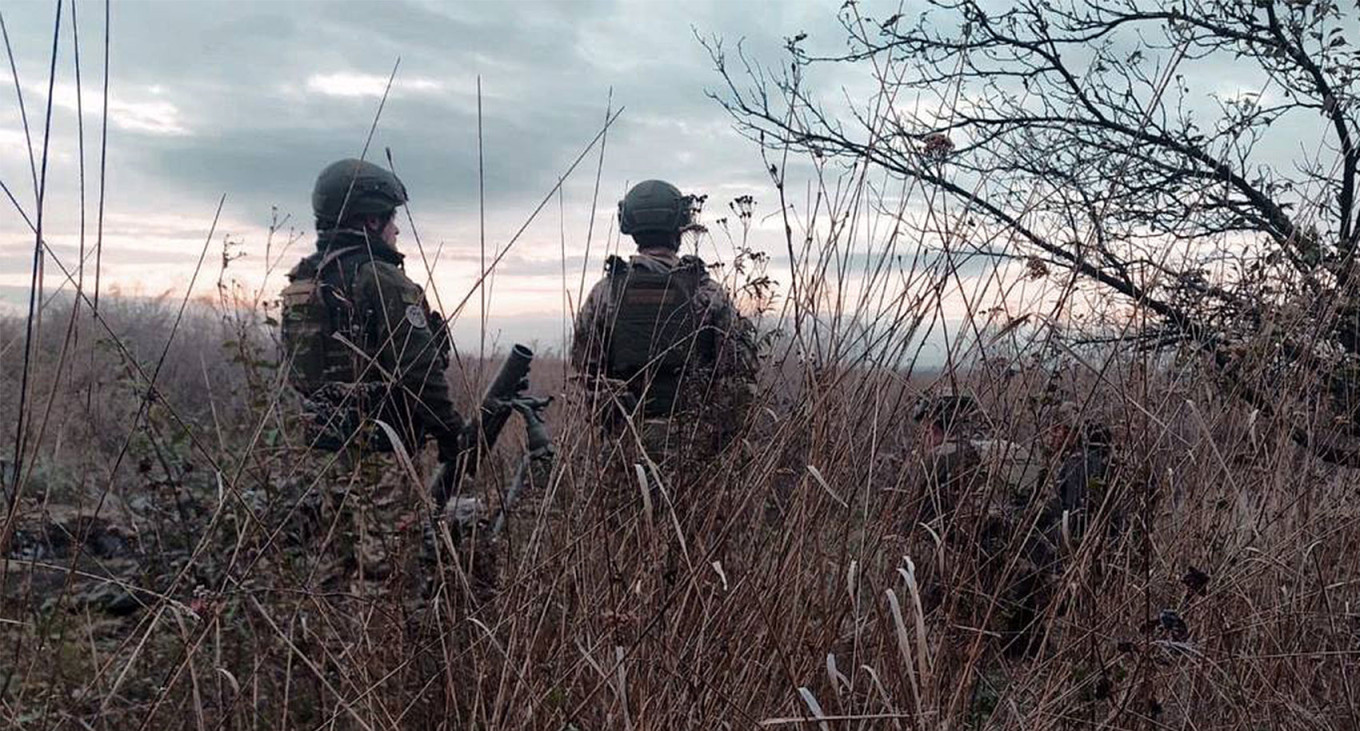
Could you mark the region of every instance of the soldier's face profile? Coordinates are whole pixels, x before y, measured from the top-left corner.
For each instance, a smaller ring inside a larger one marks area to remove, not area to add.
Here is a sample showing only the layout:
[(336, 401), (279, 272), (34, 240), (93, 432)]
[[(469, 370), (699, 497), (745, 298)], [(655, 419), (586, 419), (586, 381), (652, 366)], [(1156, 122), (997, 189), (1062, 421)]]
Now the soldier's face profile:
[(400, 231), (396, 223), (396, 216), (392, 215), (386, 222), (380, 232), (380, 236), (383, 242), (389, 246), (395, 249), (398, 236)]

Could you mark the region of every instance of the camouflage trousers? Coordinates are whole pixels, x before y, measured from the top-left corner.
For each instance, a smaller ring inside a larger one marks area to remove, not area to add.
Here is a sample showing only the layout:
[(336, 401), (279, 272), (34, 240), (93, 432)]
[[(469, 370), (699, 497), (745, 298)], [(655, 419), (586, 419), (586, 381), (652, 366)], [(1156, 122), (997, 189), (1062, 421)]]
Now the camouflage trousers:
[[(640, 419), (630, 423), (610, 425), (603, 429), (604, 438), (599, 444), (596, 463), (603, 478), (600, 507), (610, 512), (622, 509), (633, 510), (638, 502), (651, 502), (655, 508), (661, 481), (669, 482), (670, 468), (678, 454), (669, 438), (670, 427), (664, 419)], [(642, 481), (646, 484), (646, 498), (641, 497)]]
[(681, 414), (671, 417), (650, 417), (634, 420), (631, 425), (611, 430), (611, 436), (618, 444), (622, 452), (633, 458), (635, 462), (644, 462), (643, 454), (659, 467), (664, 466), (674, 467), (681, 463), (701, 463), (711, 459), (722, 451), (721, 425), (709, 423)]
[(636, 425), (636, 439), (631, 438), (631, 434), (624, 436), (625, 452), (635, 457), (634, 463), (644, 463), (648, 460), (661, 468), (676, 460), (681, 455), (681, 430), (669, 420), (664, 418), (646, 418)]
[(614, 430), (606, 444), (613, 458), (634, 476), (640, 465), (648, 480), (662, 479), (669, 483), (683, 480), (717, 454), (713, 430), (706, 425), (680, 418), (663, 418), (654, 417), (636, 420), (622, 429)]
[(414, 561), (424, 552), (428, 523), (423, 502), (392, 454), (356, 454), (341, 458), (322, 480), (308, 512), (313, 523), (308, 551), (316, 560), (316, 576), (324, 586), (348, 585), (356, 589), (385, 583), (397, 577), (409, 578), (418, 567)]
[(1036, 526), (1027, 519), (1024, 505), (991, 506), (984, 519), (979, 550), (983, 568), (979, 572), (979, 579), (992, 597), (994, 616), (991, 624), (1003, 639), (1003, 650), (1012, 656), (1031, 655), (1039, 651), (1041, 643), (1050, 629), (1046, 621), (1058, 591), (1061, 572), (1056, 548), (1050, 541), (1043, 515)]

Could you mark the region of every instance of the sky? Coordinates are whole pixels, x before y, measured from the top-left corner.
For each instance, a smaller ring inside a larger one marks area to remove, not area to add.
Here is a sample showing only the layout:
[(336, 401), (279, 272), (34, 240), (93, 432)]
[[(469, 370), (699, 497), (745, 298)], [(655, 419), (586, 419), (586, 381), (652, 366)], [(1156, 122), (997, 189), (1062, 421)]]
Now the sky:
[[(84, 218), (84, 249), (93, 252), (100, 188), (103, 82), (109, 83), (101, 277), (103, 293), (173, 298), (214, 294), (226, 240), (235, 256), (226, 275), (269, 297), (283, 287), (285, 271), (314, 245), (309, 196), (317, 171), (335, 159), (360, 156), (372, 129), (367, 158), (393, 165), (412, 195), (399, 246), (410, 255), (408, 270), (444, 312), (458, 311), (452, 328), (461, 348), (481, 347), (482, 324), (493, 348), (520, 341), (558, 348), (572, 310), (618, 244), (615, 204), (631, 184), (650, 177), (669, 180), (687, 192), (709, 194), (707, 222), (727, 214), (727, 201), (748, 194), (758, 201), (751, 245), (771, 255), (770, 275), (784, 287), (790, 278), (778, 198), (757, 145), (739, 134), (728, 114), (709, 96), (724, 86), (701, 39), (721, 39), (731, 61), (739, 42), (746, 56), (768, 66), (785, 62), (785, 39), (806, 33), (801, 47), (814, 54), (845, 50), (839, 0), (664, 0), (303, 2), (116, 0), (111, 7), (108, 74), (104, 62), (105, 5), (87, 0), (64, 0), (48, 135), (44, 133), (56, 2), (21, 0), (1, 8), (28, 123), (26, 134), (9, 64), (0, 64), (0, 177), (24, 211), (0, 204), (0, 311), (19, 312), (28, 299), (34, 239), (23, 216), (35, 217), (38, 164), (46, 147), (44, 236), (56, 254), (43, 262), (48, 294), (63, 286), (61, 267), (77, 270)], [(863, 66), (819, 68), (811, 81), (824, 99), (853, 102), (873, 95)], [(1231, 93), (1260, 83), (1237, 76), (1231, 59), (1206, 59), (1193, 74), (1208, 90)], [(788, 190), (792, 210), (807, 209), (806, 166), (792, 165)], [(718, 233), (700, 242), (699, 255), (711, 262), (732, 259), (731, 243)], [(960, 322), (979, 301), (956, 296), (945, 299), (946, 321)], [(899, 0), (863, 0), (863, 14), (883, 18), (899, 8)], [(1287, 161), (1298, 153), (1287, 134), (1264, 152)], [(483, 262), (505, 252), (484, 289), (476, 288)], [(84, 127), (85, 206), (81, 200), (81, 119)], [(79, 36), (81, 93), (77, 94), (76, 31)], [(608, 112), (618, 116), (599, 140)], [(87, 256), (86, 279), (93, 279), (94, 261)], [(271, 241), (270, 221), (283, 221)]]
[[(126, 294), (182, 296), (207, 240), (208, 258), (194, 291), (212, 291), (224, 236), (240, 242), (230, 272), (249, 287), (278, 288), (287, 267), (313, 245), (309, 193), (318, 170), (333, 160), (360, 155), (394, 65), (396, 74), (367, 155), (384, 164), (386, 149), (411, 194), (410, 212), (426, 259), (438, 258), (432, 283), (447, 310), (470, 293), (480, 268), (483, 237), (479, 208), (484, 194), (486, 256), (505, 248), (546, 196), (549, 200), (495, 269), (488, 312), (494, 339), (561, 339), (564, 288), (575, 294), (602, 270), (605, 247), (618, 243), (613, 219), (616, 203), (631, 182), (660, 177), (720, 203), (745, 193), (770, 202), (771, 188), (756, 145), (738, 135), (725, 112), (705, 94), (720, 84), (699, 36), (742, 42), (753, 55), (776, 58), (785, 37), (818, 26), (838, 31), (834, 5), (818, 3), (597, 1), (569, 2), (114, 2), (111, 9), (108, 137), (101, 287)], [(71, 4), (63, 5), (46, 179), (45, 238), (71, 270), (79, 260), (81, 207), (78, 102), (84, 106), (86, 248), (92, 251), (97, 207), (105, 24), (103, 3), (76, 2), (82, 94), (77, 94)], [(36, 155), (41, 158), (55, 3), (22, 1), (3, 8)], [(0, 73), (0, 177), (32, 218), (35, 186), (12, 75)], [(27, 297), (34, 236), (8, 201), (0, 214), (0, 298), (12, 308)], [(303, 235), (266, 276), (265, 242), (275, 214)], [(599, 144), (591, 149), (555, 197), (553, 187), (601, 130), (609, 108), (620, 113), (605, 135), (602, 168)], [(475, 293), (454, 329), (461, 339), (480, 328), (480, 293)], [(401, 248), (413, 253), (417, 239), (403, 215)], [(221, 196), (226, 200), (212, 240), (206, 238)], [(59, 268), (46, 264), (48, 289), (61, 284)], [(481, 176), (478, 151), (478, 82), (481, 86)], [(731, 255), (714, 249), (705, 258)]]

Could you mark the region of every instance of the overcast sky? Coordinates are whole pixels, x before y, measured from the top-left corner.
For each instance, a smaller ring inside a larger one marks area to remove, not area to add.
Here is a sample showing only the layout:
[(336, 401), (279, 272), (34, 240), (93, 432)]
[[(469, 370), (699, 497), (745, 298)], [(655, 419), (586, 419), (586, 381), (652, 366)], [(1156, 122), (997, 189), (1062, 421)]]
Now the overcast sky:
[[(477, 79), (482, 85), (486, 246), (492, 252), (505, 245), (602, 126), (612, 90), (613, 108), (625, 110), (608, 134), (587, 279), (599, 272), (616, 202), (630, 182), (657, 176), (721, 202), (748, 193), (768, 202), (768, 180), (755, 147), (735, 133), (726, 114), (704, 93), (719, 83), (697, 34), (743, 41), (754, 55), (776, 58), (785, 36), (819, 28), (840, 37), (833, 3), (592, 1), (584, 2), (113, 2), (103, 283), (126, 292), (181, 294), (187, 286), (220, 196), (227, 196), (208, 264), (213, 265), (224, 233), (241, 240), (247, 257), (232, 266), (246, 283), (262, 283), (265, 230), (275, 206), (307, 234), (298, 250), (312, 246), (309, 193), (317, 171), (331, 160), (360, 154), (393, 64), (401, 63), (368, 156), (381, 161), (387, 147), (412, 196), (411, 211), (428, 256), (443, 246), (434, 281), (446, 306), (467, 294), (479, 266)], [(596, 147), (568, 181), (560, 202), (554, 197), (499, 267), (489, 309), (507, 337), (546, 337), (561, 330), (563, 239), (572, 285), (580, 281), (599, 155)], [(47, 176), (46, 236), (70, 267), (77, 261), (80, 221), (75, 68), (70, 4), (64, 5)], [(40, 154), (55, 4), (21, 1), (4, 7), (35, 150)], [(104, 4), (77, 2), (86, 148), (87, 245), (92, 245), (97, 202)], [(0, 176), (31, 216), (35, 208), (28, 149), (10, 75), (0, 75)], [(26, 295), (33, 242), (21, 218), (7, 203), (0, 215), (0, 287), (11, 304)], [(413, 251), (415, 239), (407, 229), (401, 246)], [(58, 283), (57, 268), (49, 264), (48, 286)]]
[[(447, 311), (474, 292), (480, 257), (477, 85), (481, 79), (486, 251), (502, 250), (601, 128), (608, 108), (623, 111), (607, 134), (597, 205), (592, 206), (600, 148), (595, 147), (509, 251), (494, 275), (488, 308), (492, 341), (522, 340), (557, 346), (570, 298), (599, 276), (607, 247), (615, 244), (614, 207), (630, 183), (656, 176), (709, 196), (710, 223), (736, 195), (755, 195), (760, 215), (779, 209), (757, 146), (736, 133), (727, 114), (706, 93), (723, 85), (698, 37), (720, 39), (766, 65), (783, 63), (784, 38), (806, 32), (805, 50), (831, 54), (846, 48), (836, 0), (765, 2), (758, 0), (584, 0), (576, 2), (252, 2), (115, 0), (112, 5), (106, 211), (102, 276), (105, 291), (181, 297), (190, 282), (219, 198), (227, 200), (196, 289), (212, 293), (224, 235), (241, 242), (230, 272), (246, 285), (272, 294), (282, 286), (282, 273), (313, 246), (309, 194), (317, 171), (335, 159), (360, 155), (393, 66), (401, 62), (368, 155), (384, 165), (387, 148), (412, 197), (410, 208), (426, 260), (438, 256), (431, 288)], [(63, 4), (48, 160), (45, 236), (66, 266), (76, 267), (80, 242), (78, 102), (85, 106), (86, 248), (93, 248), (102, 116), (104, 5), (89, 1)], [(10, 71), (0, 63), (0, 177), (30, 217), (36, 209), (30, 147), (41, 156), (55, 2), (18, 1), (2, 7), (29, 122), (26, 137)], [(0, 199), (0, 307), (26, 302), (34, 240), (19, 213)], [(813, 83), (822, 100), (860, 101), (872, 95), (861, 67), (818, 71)], [(1260, 80), (1239, 79), (1231, 58), (1201, 60), (1193, 75), (1207, 93), (1259, 87)], [(302, 236), (267, 277), (264, 246), (274, 209)], [(772, 275), (787, 281), (781, 220), (759, 217), (753, 244), (773, 254)], [(472, 295), (454, 330), (464, 347), (477, 338), (480, 296)], [(1299, 136), (1286, 134), (1265, 143), (1285, 162), (1298, 154)], [(901, 7), (897, 0), (867, 0), (859, 5), (866, 16), (885, 17)], [(699, 253), (711, 262), (732, 256), (731, 247), (715, 235)], [(401, 247), (418, 259), (416, 234), (403, 216)], [(79, 30), (82, 94), (77, 96), (73, 28)], [(62, 283), (57, 265), (47, 262), (48, 291)], [(803, 185), (795, 174), (788, 190), (795, 208)], [(962, 317), (964, 302), (954, 297), (951, 316)], [(425, 278), (425, 266), (413, 263), (412, 278)]]

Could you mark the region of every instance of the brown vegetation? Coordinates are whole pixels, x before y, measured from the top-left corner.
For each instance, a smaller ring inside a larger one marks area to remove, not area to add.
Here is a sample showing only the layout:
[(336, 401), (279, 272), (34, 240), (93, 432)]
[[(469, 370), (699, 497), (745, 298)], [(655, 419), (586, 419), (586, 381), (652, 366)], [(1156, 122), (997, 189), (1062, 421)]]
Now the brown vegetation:
[[(1353, 475), (1294, 447), (1287, 427), (1224, 398), (1195, 362), (1114, 350), (1053, 364), (992, 356), (953, 376), (955, 388), (979, 394), (992, 435), (1031, 448), (1040, 467), (1054, 466), (1043, 442), (1064, 399), (1113, 429), (1115, 458), (1092, 529), (1065, 546), (1027, 652), (1006, 651), (1017, 557), (1035, 530), (1051, 482), (1040, 482), (997, 552), (978, 552), (1005, 483), (995, 465), (958, 498), (956, 519), (928, 527), (916, 522), (923, 465), (907, 418), (918, 388), (890, 354), (856, 351), (827, 321), (805, 320), (799, 336), (855, 356), (796, 356), (783, 347), (767, 363), (760, 407), (740, 449), (664, 474), (665, 501), (646, 513), (634, 470), (604, 445), (549, 357), (536, 366), (534, 390), (562, 395), (549, 416), (560, 441), (557, 469), (514, 514), (511, 533), (496, 555), (497, 591), (478, 590), (467, 551), (441, 551), (433, 598), (422, 600), (418, 531), (393, 531), (397, 570), (380, 579), (326, 579), (329, 565), (348, 561), (342, 530), (293, 537), (301, 496), (352, 477), (299, 447), (289, 423), (297, 408), (278, 384), (264, 314), (231, 307), (193, 309), (179, 327), (148, 404), (146, 385), (175, 317), (172, 303), (108, 300), (101, 313), (120, 344), (87, 328), (62, 360), (58, 327), (45, 328), (35, 365), (33, 434), (40, 432), (3, 573), (4, 715), (18, 726), (203, 727), (691, 728), (813, 725), (850, 728), (1161, 726), (1343, 728), (1355, 719), (1357, 507)], [(476, 488), (491, 501), (502, 490), (518, 445), (507, 439)], [(421, 489), (390, 464), (355, 467), (404, 500)], [(12, 398), (19, 322), (5, 322), (4, 398)], [(482, 376), (467, 360), (455, 376), (469, 404)], [(63, 321), (62, 305), (51, 306), (48, 322)]]

